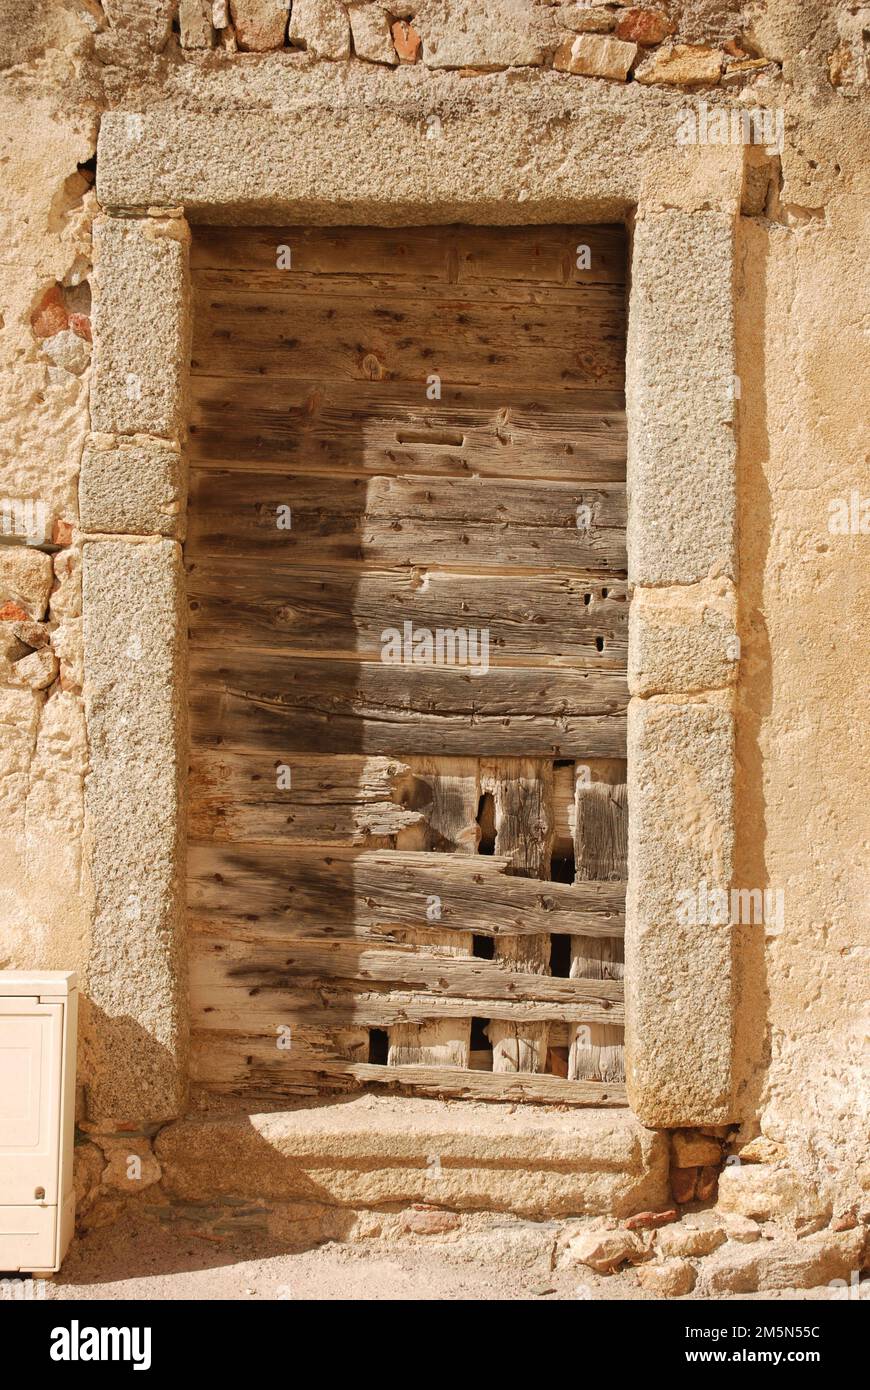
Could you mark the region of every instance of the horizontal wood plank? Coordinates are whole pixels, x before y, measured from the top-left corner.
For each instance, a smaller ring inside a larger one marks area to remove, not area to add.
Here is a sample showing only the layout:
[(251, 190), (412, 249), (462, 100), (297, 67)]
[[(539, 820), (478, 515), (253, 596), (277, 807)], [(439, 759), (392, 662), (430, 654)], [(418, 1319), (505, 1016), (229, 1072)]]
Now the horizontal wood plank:
[(483, 1017), (517, 1025), (553, 1020), (577, 1024), (622, 1023), (622, 1005), (614, 1005), (610, 1013), (594, 1000), (558, 1001), (540, 1000), (526, 1002), (456, 996), (445, 999), (426, 993), (414, 993), (396, 988), (379, 993), (340, 988), (344, 981), (299, 978), (298, 987), (232, 985), (228, 982), (210, 983), (194, 959), (190, 982), (197, 1002), (196, 1026), (199, 1030), (229, 1033), (250, 1032), (259, 1021), (267, 1034), (293, 1019), (305, 1026), (317, 1024), (327, 1029), (343, 1027), (388, 1028), (401, 1023), (421, 1024), (430, 1020)]
[[(398, 278), (423, 289), (432, 283), (472, 285), (481, 280), (553, 285), (626, 282), (627, 238), (624, 226), (611, 224), (498, 227), (495, 237), (491, 228), (453, 225), (405, 228), (327, 227), (198, 227), (191, 248), (191, 266), (194, 276), (207, 269), (267, 271), (286, 278), (295, 273), (324, 275), (332, 282), (347, 276), (372, 275)], [(278, 246), (290, 247), (290, 270), (277, 270)], [(589, 246), (589, 269), (578, 268), (577, 246)]]
[(383, 1085), (417, 1094), (462, 1098), (613, 1107), (626, 1105), (625, 1087), (619, 1083), (573, 1082), (556, 1076), (520, 1073), (500, 1073), (419, 1066), (385, 1066), (325, 1058), (296, 1067), (291, 1060), (292, 1052), (278, 1052), (273, 1041), (252, 1037), (224, 1039), (210, 1035), (194, 1035), (192, 1041), (192, 1065), (194, 1080), (207, 1084), (209, 1090), (247, 1100), (277, 1101), (286, 1096), (313, 1094), (325, 1089), (348, 1090), (364, 1085)]
[(417, 290), (392, 294), (387, 304), (353, 296), (323, 293), (301, 302), (284, 294), (207, 292), (194, 284), (192, 370), (199, 375), (261, 376), (278, 379), (387, 380), (424, 383), (434, 373), (452, 382), (478, 385), (497, 380), (508, 386), (538, 386), (567, 392), (584, 386), (621, 389), (623, 378), (624, 305), (622, 292), (603, 285), (582, 290), (583, 304), (497, 304), (421, 298)]
[(512, 971), (495, 959), (449, 957), (429, 951), (425, 945), (425, 934), (411, 945), (398, 943), (375, 947), (352, 941), (293, 939), (287, 942), (266, 939), (258, 943), (239, 941), (229, 929), (222, 934), (209, 931), (191, 934), (191, 972), (200, 1009), (234, 1007), (244, 991), (255, 1011), (273, 1012), (287, 996), (304, 995), (301, 1006), (312, 1019), (335, 1018), (355, 1006), (349, 995), (396, 1010), (423, 998), (444, 1015), (459, 1001), (462, 1013), (508, 1018), (519, 1009), (543, 1009), (535, 1016), (618, 1023), (623, 1022), (622, 985), (613, 979), (582, 980)]
[(507, 756), (529, 754), (558, 757), (618, 757), (624, 754), (627, 692), (620, 673), (591, 670), (492, 667), (485, 676), (473, 676), (461, 668), (392, 666), (379, 661), (316, 660), (245, 650), (230, 662), (220, 652), (196, 648), (190, 653), (192, 737), (211, 747), (262, 749), (265, 754), (283, 756), (299, 751), (393, 755), (438, 754)]
[[(255, 296), (263, 302), (282, 299), (306, 312), (308, 305), (324, 298), (358, 300), (364, 310), (369, 304), (385, 306), (419, 297), (419, 289), (400, 276), (375, 272), (359, 273), (345, 272), (327, 277), (317, 271), (271, 269), (206, 268), (197, 270), (193, 281), (201, 303), (207, 307), (231, 305), (235, 296)], [(451, 306), (460, 311), (476, 306), (555, 309), (568, 308), (581, 315), (606, 305), (616, 317), (625, 313), (625, 283), (578, 277), (575, 281), (545, 283), (482, 277), (456, 282), (442, 282), (433, 278), (425, 281), (425, 303), (444, 309)]]
[(625, 581), (556, 574), (467, 576), (421, 569), (265, 568), (255, 560), (192, 562), (188, 566), (189, 625), (192, 640), (199, 645), (227, 649), (246, 645), (306, 655), (380, 656), (383, 630), (411, 621), (416, 627), (443, 628), (460, 626), (489, 629), (489, 660), (492, 665), (583, 666), (624, 670), (627, 662), (627, 587)]
[(431, 804), (431, 791), (404, 762), (383, 758), (295, 755), (290, 766), (279, 757), (247, 752), (206, 751), (197, 746), (192, 750), (188, 790), (188, 833), (195, 839), (240, 842), (275, 841), (284, 844), (323, 844), (368, 845), (425, 823), (427, 804)]
[(627, 442), (624, 397), (617, 391), (596, 391), (520, 393), (492, 387), (462, 387), (443, 380), (440, 399), (430, 401), (421, 386), (389, 381), (338, 383), (311, 380), (282, 382), (193, 376), (189, 458), (248, 471), (339, 471), (354, 474), (551, 478), (588, 483), (625, 480)]
[(344, 563), (356, 565), (450, 567), (476, 572), (517, 568), (625, 574), (627, 563), (625, 530), (626, 502), (624, 486), (593, 487), (559, 483), (527, 484), (515, 480), (321, 477), (308, 475), (258, 475), (199, 468), (192, 471), (188, 546), (199, 557), (258, 559), (265, 564), (310, 567)]
[[(290, 857), (283, 849), (267, 845), (251, 847), (193, 844), (188, 855), (189, 904), (193, 929), (213, 930), (216, 923), (234, 923), (264, 936), (381, 940), (393, 929), (460, 931), (495, 937), (549, 933), (615, 936), (623, 933), (625, 884), (544, 882), (507, 876), (508, 860), (492, 856), (463, 856), (430, 852), (299, 847)], [(438, 917), (430, 915), (436, 902)]]

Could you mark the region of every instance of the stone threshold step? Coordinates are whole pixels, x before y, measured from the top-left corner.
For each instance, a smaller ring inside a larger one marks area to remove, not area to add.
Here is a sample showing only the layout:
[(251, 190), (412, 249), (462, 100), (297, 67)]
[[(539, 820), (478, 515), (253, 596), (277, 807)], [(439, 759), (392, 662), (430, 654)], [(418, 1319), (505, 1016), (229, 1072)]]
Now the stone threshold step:
[(423, 1203), (461, 1211), (501, 1211), (534, 1218), (582, 1215), (623, 1216), (668, 1205), (668, 1143), (667, 1134), (646, 1129), (627, 1111), (555, 1110), (548, 1106), (516, 1106), (366, 1095), (340, 1100), (331, 1098), (269, 1113), (221, 1113), (189, 1117), (166, 1125), (155, 1138), (155, 1151), (163, 1171), (162, 1189), (168, 1197), (187, 1200), (239, 1197), (279, 1202), (306, 1201), (356, 1209)]

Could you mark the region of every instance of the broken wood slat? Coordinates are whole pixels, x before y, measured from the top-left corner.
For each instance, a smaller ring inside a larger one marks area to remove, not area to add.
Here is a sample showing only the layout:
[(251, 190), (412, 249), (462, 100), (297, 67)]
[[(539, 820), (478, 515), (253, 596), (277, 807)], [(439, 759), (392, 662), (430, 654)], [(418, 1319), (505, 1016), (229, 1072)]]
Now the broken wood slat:
[[(479, 791), (478, 763), (473, 759), (412, 759), (412, 770), (421, 783), (431, 787), (432, 798), (425, 823), (398, 833), (396, 849), (434, 851), (467, 856), (476, 853), (479, 829), (476, 820)], [(446, 1064), (468, 1066), (471, 1022), (469, 1018), (419, 1022), (416, 1026), (399, 1025), (389, 1031), (388, 1065), (419, 1063), (434, 1065)], [(473, 957), (473, 935), (465, 932), (439, 932), (436, 924), (441, 918), (441, 896), (433, 895), (427, 904), (427, 917), (432, 923), (425, 932), (408, 931), (405, 943), (437, 951), (440, 956)]]
[(622, 1027), (590, 1023), (577, 1025), (571, 1044), (568, 1063), (568, 1078), (575, 1081), (580, 1080), (611, 1083), (625, 1081), (624, 1031)]
[[(390, 837), (398, 849), (434, 849), (457, 853), (475, 853), (478, 830), (476, 819), (478, 777), (475, 759), (412, 759), (410, 764), (392, 759), (294, 754), (291, 763), (253, 753), (218, 750), (208, 753), (199, 748), (192, 753), (188, 797), (188, 830), (192, 839), (250, 843), (276, 841), (286, 844), (335, 844), (370, 846), (372, 839)], [(461, 811), (458, 805), (462, 783), (468, 784), (468, 793)], [(456, 946), (456, 933), (451, 933), (451, 950)], [(278, 789), (277, 780), (290, 784)]]
[[(627, 874), (627, 789), (625, 785), (586, 781), (579, 777), (575, 783), (575, 881), (625, 881)], [(578, 1027), (571, 1044), (568, 1075), (571, 1079), (624, 1080), (624, 1029), (607, 1025), (591, 1024)], [(621, 979), (624, 974), (624, 943), (622, 937), (600, 938), (596, 942), (587, 937), (573, 936), (571, 943), (571, 978), (602, 978)]]
[(466, 1068), (468, 1064), (471, 1020), (449, 1019), (420, 1023), (401, 1023), (393, 1025), (389, 1031), (388, 1067), (424, 1065), (435, 1067)]
[(431, 791), (426, 784), (418, 784), (408, 763), (400, 759), (381, 757), (296, 754), (291, 767), (275, 754), (265, 759), (256, 754), (192, 748), (187, 797), (194, 802), (215, 794), (237, 803), (261, 804), (275, 791), (278, 766), (289, 766), (290, 786), (279, 795), (282, 801), (292, 800), (294, 806), (310, 806), (318, 812), (322, 807), (377, 806), (385, 802), (405, 809)]
[(326, 1059), (297, 1068), (288, 1060), (293, 1053), (279, 1054), (272, 1041), (249, 1037), (226, 1039), (193, 1034), (191, 1051), (193, 1079), (207, 1083), (210, 1091), (237, 1096), (246, 1103), (254, 1099), (278, 1103), (285, 1096), (318, 1092), (324, 1089), (348, 1090), (360, 1085), (381, 1084), (425, 1095), (561, 1104), (617, 1107), (626, 1105), (625, 1088), (618, 1083), (575, 1082), (544, 1074), (498, 1073), (420, 1066), (390, 1066)]
[[(338, 1028), (354, 1026), (383, 1029), (410, 1024), (421, 1031), (431, 1022), (435, 1047), (439, 1028), (442, 1043), (451, 1037), (450, 1023), (455, 1022), (454, 1035), (479, 1016), (504, 1024), (498, 1041), (512, 1057), (511, 1065), (493, 1065), (492, 1070), (547, 1070), (542, 1052), (536, 1065), (518, 1065), (529, 1038), (541, 1038), (546, 1046), (545, 1029), (558, 1022), (573, 1030), (578, 1025), (610, 1021), (601, 1004), (579, 1002), (557, 1005), (550, 1001), (481, 1000), (408, 993), (398, 988), (377, 993), (355, 992), (349, 979), (294, 976), (293, 988), (208, 984), (201, 970), (193, 969), (190, 979), (197, 992), (196, 1026), (203, 1031), (223, 1033), (247, 1033), (260, 1024), (265, 1032), (290, 1018), (307, 1027), (319, 1027), (329, 1033)], [(614, 1024), (623, 1018), (622, 1008), (614, 1006)], [(536, 1041), (528, 1055), (539, 1055)], [(417, 1036), (419, 1044), (428, 1046), (428, 1039)]]
[(379, 661), (321, 660), (246, 651), (235, 654), (229, 666), (223, 653), (194, 648), (189, 661), (192, 681), (191, 726), (194, 739), (203, 745), (219, 743), (222, 748), (262, 749), (265, 758), (296, 751), (376, 754), (399, 756), (438, 754), (448, 747), (456, 755), (477, 754), (510, 755), (531, 749), (545, 756), (565, 757), (592, 749), (600, 756), (617, 755), (624, 749), (627, 692), (620, 672), (588, 670), (491, 667), (486, 675), (472, 675), (466, 667), (392, 666)]
[(441, 914), (436, 929), (466, 931), (494, 937), (577, 931), (579, 923), (591, 935), (615, 935), (622, 931), (624, 915), (624, 885), (607, 883), (548, 883), (505, 875), (509, 864), (505, 858), (337, 848), (323, 850), (300, 847), (291, 855), (271, 845), (231, 846), (193, 844), (188, 855), (191, 919), (195, 930), (200, 923), (237, 922), (241, 934), (248, 923), (258, 937), (274, 935), (291, 942), (294, 936), (377, 939), (392, 928), (426, 930), (429, 899), (439, 897)]
[(554, 768), (554, 826), (553, 859), (573, 859), (575, 850), (575, 778), (585, 782), (605, 782), (611, 785), (624, 784), (626, 779), (626, 759), (605, 759), (586, 757), (576, 763), (557, 763)]
[(558, 483), (530, 485), (507, 480), (318, 477), (314, 475), (260, 475), (253, 486), (248, 474), (196, 468), (191, 473), (191, 512), (188, 546), (200, 557), (259, 559), (271, 565), (314, 567), (339, 563), (472, 569), (555, 569), (623, 573), (626, 567), (625, 494), (622, 485), (594, 488)]
[[(195, 278), (204, 269), (245, 270), (274, 273), (275, 279), (287, 280), (297, 273), (327, 275), (331, 284), (346, 276), (375, 275), (402, 279), (418, 288), (433, 283), (470, 285), (479, 280), (516, 281), (522, 284), (625, 283), (628, 239), (621, 224), (516, 226), (493, 229), (451, 224), (426, 227), (399, 228), (290, 226), (247, 228), (198, 226), (191, 247), (191, 268)], [(277, 270), (278, 246), (290, 248), (290, 270)], [(578, 244), (590, 247), (589, 269), (578, 268)]]
[(429, 401), (419, 385), (396, 382), (327, 383), (313, 380), (276, 382), (251, 379), (244, 384), (244, 410), (239, 410), (239, 387), (235, 379), (193, 377), (189, 449), (190, 460), (245, 471), (335, 471), (353, 474), (551, 478), (589, 483), (625, 480), (627, 441), (624, 397), (616, 391), (583, 390), (572, 394), (542, 390), (526, 395), (488, 387), (462, 387), (444, 379), (439, 399)]
[(240, 989), (250, 997), (252, 1007), (272, 1007), (274, 997), (305, 987), (311, 989), (310, 1007), (320, 1011), (324, 989), (364, 995), (372, 1001), (379, 992), (384, 1005), (399, 994), (408, 999), (426, 997), (433, 1010), (455, 1009), (460, 1013), (510, 1016), (513, 1011), (526, 1016), (581, 1021), (622, 1023), (623, 1017), (623, 984), (612, 980), (574, 980), (563, 977), (529, 975), (507, 970), (495, 960), (443, 956), (435, 933), (432, 941), (392, 942), (375, 947), (354, 940), (250, 939), (250, 933), (236, 934), (233, 929), (191, 932), (191, 972), (199, 990), (210, 993), (212, 1003)]
[[(548, 879), (553, 832), (553, 768), (551, 762), (529, 760), (513, 761), (492, 760), (481, 763), (481, 788), (492, 797), (494, 830), (494, 853), (507, 858), (509, 875), (532, 879)], [(493, 1047), (493, 1071), (541, 1071), (546, 1067), (547, 1024), (519, 1025), (496, 1020), (490, 1023), (487, 1032)], [(549, 973), (550, 936), (542, 934), (495, 941), (495, 957), (512, 971), (543, 975)]]
[(231, 798), (214, 796), (190, 802), (188, 809), (188, 833), (193, 840), (226, 843), (279, 843), (285, 845), (339, 845), (388, 848), (404, 830), (419, 823), (422, 816), (389, 802), (376, 802), (351, 808), (329, 805), (298, 807), (290, 801), (270, 800), (237, 803)]
[(519, 304), (428, 301), (417, 290), (393, 293), (388, 307), (359, 298), (325, 294), (299, 301), (282, 294), (208, 294), (193, 284), (194, 336), (190, 368), (198, 375), (260, 376), (280, 382), (289, 379), (417, 381), (423, 390), (433, 373), (459, 384), (480, 385), (492, 381), (494, 368), (507, 389), (536, 387), (569, 391), (584, 387), (620, 389), (624, 380), (623, 348), (625, 314), (623, 293), (593, 285), (578, 292), (583, 304)]
[(394, 759), (356, 756), (328, 757), (297, 753), (278, 756), (252, 752), (235, 752), (222, 748), (208, 751), (196, 745), (192, 751), (188, 789), (188, 834), (194, 839), (237, 842), (276, 841), (286, 844), (325, 844), (370, 845), (373, 840), (396, 836), (400, 831), (424, 821), (427, 796), (431, 803), (431, 788), (415, 778), (407, 763)]
[(627, 605), (625, 580), (613, 579), (603, 589), (599, 579), (542, 573), (522, 576), (477, 575), (470, 584), (467, 576), (413, 568), (384, 571), (341, 568), (264, 568), (258, 560), (191, 562), (188, 579), (190, 638), (201, 646), (228, 648), (246, 645), (304, 654), (380, 656), (383, 630), (411, 621), (418, 628), (488, 628), (490, 664), (587, 665), (624, 669), (627, 661)]
[[(472, 1017), (501, 1020), (518, 1030), (516, 1034), (503, 1031), (507, 1042), (512, 1038), (521, 1043), (538, 1029), (538, 1024), (623, 1023), (623, 1006), (581, 997), (558, 1004), (552, 999), (481, 999), (414, 991), (394, 982), (380, 990), (360, 981), (285, 973), (286, 983), (253, 983), (262, 977), (254, 970), (245, 973), (245, 982), (224, 972), (220, 956), (200, 952), (200, 938), (194, 937), (190, 965), (190, 985), (196, 998), (195, 1027), (217, 1033), (269, 1033), (286, 1020), (295, 1019), (297, 1023), (330, 1031), (355, 1024), (380, 1030), (410, 1022), (419, 1028), (431, 1022), (442, 1029), (442, 1042), (450, 1038), (449, 1020), (456, 1020), (457, 1037)], [(547, 1069), (542, 1060), (538, 1067), (520, 1066), (521, 1072)], [(492, 1070), (517, 1070), (516, 1060), (512, 1066), (493, 1066)]]

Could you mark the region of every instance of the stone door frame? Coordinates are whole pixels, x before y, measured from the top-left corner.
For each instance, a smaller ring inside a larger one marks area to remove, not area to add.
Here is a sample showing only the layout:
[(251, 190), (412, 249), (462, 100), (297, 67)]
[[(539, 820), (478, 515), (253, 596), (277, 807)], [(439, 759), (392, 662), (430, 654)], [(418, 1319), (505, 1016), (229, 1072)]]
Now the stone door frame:
[[(628, 765), (629, 865), (626, 925), (626, 1060), (629, 1103), (641, 1123), (654, 1127), (725, 1123), (733, 1119), (734, 952), (731, 926), (691, 925), (680, 905), (700, 884), (730, 888), (734, 837), (734, 692), (739, 644), (736, 638), (735, 239), (746, 179), (743, 150), (677, 149), (672, 138), (673, 99), (642, 110), (627, 91), (617, 105), (584, 95), (586, 124), (535, 131), (537, 164), (528, 167), (528, 107), (446, 117), (432, 141), (431, 120), (413, 112), (232, 113), (223, 118), (159, 110), (105, 115), (99, 138), (97, 192), (102, 211), (94, 230), (94, 354), (91, 385), (91, 426), (80, 477), (86, 713), (90, 751), (86, 796), (86, 834), (95, 906), (88, 984), (96, 1040), (88, 1085), (89, 1112), (99, 1122), (156, 1123), (185, 1113), (188, 1074), (184, 883), (186, 744), (186, 612), (182, 555), (187, 487), (184, 460), (190, 333), (189, 222), (392, 225), (461, 222), (486, 224), (625, 221), (632, 230), (627, 374), (630, 608)], [(413, 142), (414, 156), (387, 189), (372, 160), (397, 139)]]

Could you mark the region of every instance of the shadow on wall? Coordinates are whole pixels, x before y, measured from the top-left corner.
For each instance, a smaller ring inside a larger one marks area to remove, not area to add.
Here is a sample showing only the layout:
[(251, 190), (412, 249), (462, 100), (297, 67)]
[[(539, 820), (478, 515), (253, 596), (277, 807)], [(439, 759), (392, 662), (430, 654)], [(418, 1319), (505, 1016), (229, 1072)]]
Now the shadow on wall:
[[(163, 1045), (140, 1022), (126, 1014), (110, 1014), (93, 1001), (91, 981), (88, 992), (83, 990), (80, 997), (78, 1079), (85, 1091), (85, 1115), (78, 1106), (77, 1120), (85, 1119), (110, 1131), (115, 1124), (157, 1125), (176, 1116), (166, 1114), (166, 1098), (172, 1089), (172, 1080), (178, 1073), (178, 1052)], [(132, 1093), (123, 1111), (123, 1097), (119, 1096), (117, 1081), (119, 1073), (128, 1077)], [(123, 1070), (118, 1067), (119, 1059), (123, 1059)]]
[[(739, 627), (743, 653), (737, 691), (736, 748), (736, 803), (735, 884), (765, 890), (770, 886), (766, 858), (767, 830), (761, 729), (771, 709), (772, 655), (764, 612), (764, 582), (772, 525), (770, 492), (765, 472), (769, 456), (765, 362), (765, 310), (767, 295), (768, 237), (764, 229), (750, 218), (738, 220), (738, 278), (736, 302), (736, 367), (742, 386), (738, 422)], [(734, 928), (736, 997), (735, 1008), (734, 1074), (737, 1080), (736, 1117), (746, 1122), (756, 1119), (770, 1053), (769, 1002), (764, 924), (744, 923)]]

